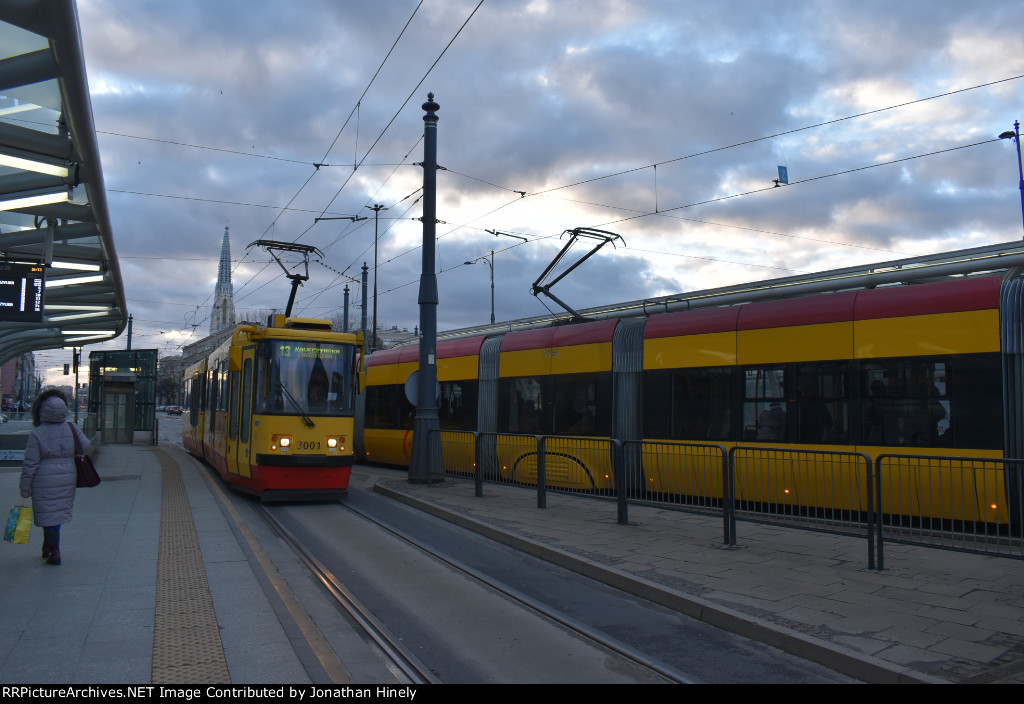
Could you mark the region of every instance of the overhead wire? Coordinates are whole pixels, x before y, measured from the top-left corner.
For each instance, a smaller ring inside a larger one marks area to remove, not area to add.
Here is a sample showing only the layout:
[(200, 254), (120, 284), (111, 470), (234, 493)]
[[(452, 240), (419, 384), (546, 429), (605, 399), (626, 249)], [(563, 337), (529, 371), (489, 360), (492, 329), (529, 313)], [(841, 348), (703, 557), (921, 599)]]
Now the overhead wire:
[[(444, 169), (460, 176), (490, 185), (496, 188), (514, 193), (520, 194), (520, 198), (500, 206), (484, 216), (492, 214), (524, 198), (545, 195), (553, 192), (610, 178), (640, 171), (659, 166), (714, 153), (767, 140), (774, 140), (779, 137), (858, 118), (863, 117), (934, 100), (1024, 78), (1024, 74), (1017, 75), (925, 97), (863, 112), (796, 128), (764, 136), (738, 142), (657, 162), (598, 176), (593, 178), (562, 185), (534, 192), (523, 191), (493, 183), (484, 179), (465, 174), (455, 169), (448, 167)], [(622, 208), (605, 204), (590, 203), (585, 201), (575, 201), (571, 199), (565, 199), (572, 201), (600, 207), (616, 208), (624, 210), (633, 210), (629, 208)], [(860, 245), (822, 240), (833, 245), (873, 249), (878, 249)], [(790, 237), (796, 239), (809, 239), (815, 241), (814, 238), (807, 238), (768, 231), (762, 231), (768, 234)], [(644, 216), (651, 215), (660, 215), (669, 211), (660, 209), (656, 206), (654, 212), (644, 211)], [(719, 199), (710, 199), (710, 200), (670, 209), (674, 210), (713, 201)], [(732, 197), (759, 192), (758, 190), (743, 194), (736, 194)], [(893, 250), (879, 249), (879, 251), (891, 252)], [(930, 154), (923, 154), (913, 158), (932, 155)], [(759, 190), (772, 190), (773, 186)], [(612, 224), (623, 221), (618, 220), (608, 224)], [(739, 226), (724, 225), (728, 227), (737, 227)], [(473, 221), (481, 219), (475, 217)], [(789, 185), (795, 185), (795, 181)]]
[[(785, 188), (809, 183), (825, 179), (905, 162), (926, 157), (938, 155), (1000, 141), (998, 137), (981, 141), (887, 161), (811, 177), (790, 182)], [(595, 227), (606, 226), (653, 215), (661, 215), (676, 210), (680, 210), (701, 205), (729, 200), (739, 197), (777, 190), (775, 185), (765, 187), (704, 200), (664, 209), (659, 212), (648, 212), (627, 218), (607, 222)]]
[[(363, 157), (345, 180), (325, 207), (324, 213), (330, 208), (350, 181), (361, 164), (370, 154), (387, 132), (412, 98), (466, 27), (483, 4), (484, 0), (480, 0), (434, 61), (426, 71), (383, 129), (367, 150)], [(346, 271), (352, 267), (351, 263)], [(405, 158), (409, 157), (410, 151)]]
[[(476, 180), (496, 188), (519, 194), (520, 198), (513, 200), (494, 209), (488, 215), (498, 211), (526, 197), (546, 195), (553, 192), (601, 180), (642, 170), (648, 168), (671, 163), (717, 152), (740, 146), (747, 145), (768, 139), (772, 139), (819, 127), (826, 126), (853, 119), (925, 102), (1007, 82), (1023, 78), (1023, 74), (960, 89), (884, 107), (817, 123), (813, 125), (809, 125), (731, 144), (646, 165), (623, 170), (534, 192), (519, 191), (450, 169), (447, 169), (465, 178)], [(397, 118), (398, 114), (408, 103), (430, 73), (482, 4), (483, 0), (480, 1), (469, 16), (425, 74), (390, 121), (358, 163), (353, 165), (353, 172), (358, 168), (364, 166), (367, 157)], [(611, 224), (653, 215), (672, 217), (678, 217), (665, 214), (671, 211), (683, 209), (707, 203), (730, 199), (744, 195), (750, 195), (766, 190), (771, 190), (775, 187), (765, 187), (767, 188), (754, 190), (682, 205), (667, 209), (656, 209), (654, 213), (642, 213), (630, 218), (626, 218), (608, 222)], [(845, 174), (885, 165), (922, 157), (929, 156), (972, 146), (976, 146), (998, 140), (987, 140), (982, 142), (952, 148), (892, 161), (881, 164), (876, 164), (831, 174), (827, 174), (808, 179), (793, 182), (788, 185), (796, 185), (833, 176)], [(272, 159), (297, 163), (309, 163), (301, 161), (212, 147), (204, 147), (165, 140), (154, 139), (153, 141), (160, 141), (182, 146), (198, 148), (207, 148), (217, 151), (255, 157)], [(300, 212), (316, 212), (308, 210), (289, 208), (295, 199), (308, 184), (317, 171), (314, 171), (287, 205), (282, 208), (282, 212), (271, 224), (267, 231), (274, 225), (283, 213), (289, 210), (294, 210)], [(773, 232), (765, 230), (753, 230), (775, 235), (822, 242), (840, 246), (860, 246), (866, 248), (870, 248), (863, 245), (851, 245), (847, 243), (841, 243)], [(208, 199), (175, 196), (108, 189), (112, 192), (116, 192), (157, 197), (170, 197), (188, 200), (207, 201)], [(336, 143), (348, 122), (346, 121), (322, 160), (324, 162)], [(400, 38), (422, 4), (422, 0), (413, 12), (399, 36)], [(247, 205), (253, 207), (281, 207), (244, 203), (231, 203), (227, 201), (210, 201), (214, 202), (223, 202), (238, 205)], [(334, 195), (326, 208), (320, 212), (325, 214), (337, 198), (344, 186)], [(365, 96), (370, 86), (379, 73), (385, 62), (382, 62), (370, 83), (362, 95)], [(242, 285), (242, 289), (268, 266), (268, 264)], [(362, 97), (353, 109), (353, 113), (357, 113)], [(394, 44), (389, 52), (384, 61), (390, 56), (398, 40)], [(117, 133), (110, 133), (118, 136), (127, 137), (133, 136)], [(754, 229), (729, 225), (725, 225), (729, 227), (739, 227), (739, 229)], [(403, 252), (392, 259), (402, 256), (408, 252)], [(604, 205), (601, 207), (608, 207), (612, 208), (617, 206)], [(299, 237), (309, 231), (308, 227)], [(413, 247), (410, 251), (414, 251), (420, 247)], [(471, 223), (481, 218), (474, 218)], [(321, 162), (320, 167), (327, 164)], [(352, 112), (348, 118), (351, 119)]]
[[(912, 160), (946, 153), (1000, 141), (996, 138), (935, 151), (820, 175), (791, 182), (786, 188), (844, 175), (905, 162)], [(679, 210), (705, 204), (728, 200), (738, 197), (776, 190), (776, 186), (772, 185), (767, 187), (673, 207), (659, 211), (649, 211), (630, 217), (593, 225), (596, 229), (606, 227), (619, 223), (652, 216), (662, 216), (673, 217), (666, 214), (674, 210)], [(656, 254), (690, 258), (729, 264), (773, 269), (798, 273), (798, 270), (751, 262), (736, 262), (713, 257), (673, 252), (667, 252), (652, 250), (638, 250)], [(419, 280), (413, 280), (382, 292), (378, 295), (384, 295), (416, 283)], [(423, 245), (417, 245), (391, 258), (391, 261), (421, 248)], [(442, 270), (438, 274), (456, 269), (459, 265)], [(538, 237), (529, 241), (534, 242), (548, 237)], [(464, 226), (458, 226), (445, 235)], [(840, 244), (832, 242), (825, 241), (829, 244)]]
[(834, 124), (946, 97), (1024, 78), (1024, 74), (1013, 76), (968, 87), (905, 102), (817, 123), (739, 142), (637, 167), (535, 192), (528, 193), (529, 197), (573, 187), (662, 165), (669, 164), (730, 149)]
[[(350, 181), (355, 172), (362, 164), (377, 145), (397, 118), (401, 112), (412, 98), (415, 93), (426, 79), (458, 37), (482, 5), (484, 0), (479, 2), (456, 32), (455, 34), (428, 69), (409, 95), (402, 104), (395, 112), (391, 119), (367, 150), (363, 157), (358, 164), (353, 167), (353, 170), (345, 180), (342, 185), (328, 203), (326, 207), (321, 212), (321, 216), (326, 213)], [(290, 206), (309, 182), (318, 170), (316, 170), (304, 184), (288, 204)], [(344, 128), (344, 124), (342, 129), (338, 134), (322, 161), (325, 161), (331, 150), (332, 150)], [(314, 219), (314, 224), (308, 227), (293, 240), (297, 242), (302, 237), (314, 226), (316, 221)], [(399, 36), (399, 40), (411, 22), (412, 18), (411, 16)], [(381, 64), (370, 83), (377, 77), (384, 62)], [(413, 17), (422, 4), (422, 0), (413, 11)], [(385, 59), (391, 55), (395, 45), (397, 46), (398, 38)], [(276, 223), (280, 216), (280, 213), (272, 225)], [(264, 287), (262, 286), (250, 293), (253, 293)], [(357, 109), (362, 99), (362, 98), (357, 102)], [(262, 272), (262, 268), (256, 275)], [(345, 125), (349, 124), (347, 119)], [(367, 93), (365, 90), (363, 96)], [(351, 112), (349, 118), (351, 120)], [(243, 288), (246, 286), (243, 283)], [(366, 90), (368, 91), (369, 85)]]
[[(420, 0), (384, 58), (371, 78), (359, 99), (321, 159), (319, 163), (325, 162), (354, 114), (356, 113), (363, 99), (378, 76), (400, 40), (405, 33), (422, 4), (424, 0)], [(319, 171), (319, 166), (314, 163), (314, 170), (299, 188), (286, 205), (265, 230), (261, 239), (274, 227), (283, 213), (288, 211), (291, 205), (305, 189), (313, 178)], [(247, 281), (243, 283), (239, 291), (243, 290), (246, 286), (270, 266), (269, 262)], [(313, 227), (311, 226), (298, 235), (293, 241), (297, 241)], [(200, 305), (204, 306), (213, 294), (211, 292)], [(321, 217), (327, 212), (328, 207), (320, 212)], [(237, 265), (232, 272), (237, 270)]]
[[(479, 2), (444, 48), (409, 94), (371, 145), (358, 164), (361, 165), (387, 132), (426, 79), (444, 56), (457, 38), (465, 28), (482, 5), (485, 0)], [(324, 208), (325, 212), (334, 202), (348, 183), (358, 166), (356, 166), (353, 171)]]

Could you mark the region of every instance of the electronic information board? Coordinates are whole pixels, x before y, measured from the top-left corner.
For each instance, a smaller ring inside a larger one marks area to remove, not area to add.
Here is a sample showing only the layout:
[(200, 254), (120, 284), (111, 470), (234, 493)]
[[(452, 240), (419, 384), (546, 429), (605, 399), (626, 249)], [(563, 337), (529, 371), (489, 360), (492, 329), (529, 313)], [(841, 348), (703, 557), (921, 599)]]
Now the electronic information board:
[(17, 322), (32, 322), (41, 323), (43, 318), (44, 267), (40, 265), (6, 262), (0, 262), (0, 321)]

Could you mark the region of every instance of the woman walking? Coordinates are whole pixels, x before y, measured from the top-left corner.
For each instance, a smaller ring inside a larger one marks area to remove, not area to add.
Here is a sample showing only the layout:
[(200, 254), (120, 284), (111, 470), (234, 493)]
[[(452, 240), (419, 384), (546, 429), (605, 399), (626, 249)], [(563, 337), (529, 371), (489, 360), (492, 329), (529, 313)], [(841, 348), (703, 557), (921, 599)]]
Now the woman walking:
[(74, 423), (65, 423), (68, 411), (67, 402), (61, 390), (49, 389), (40, 393), (31, 406), (34, 429), (27, 442), (20, 484), (21, 497), (32, 498), (35, 525), (44, 529), (42, 556), (51, 565), (61, 565), (59, 534), (61, 525), (71, 520), (76, 488), (77, 473), (74, 459), (76, 435), (83, 454), (89, 450), (89, 442)]

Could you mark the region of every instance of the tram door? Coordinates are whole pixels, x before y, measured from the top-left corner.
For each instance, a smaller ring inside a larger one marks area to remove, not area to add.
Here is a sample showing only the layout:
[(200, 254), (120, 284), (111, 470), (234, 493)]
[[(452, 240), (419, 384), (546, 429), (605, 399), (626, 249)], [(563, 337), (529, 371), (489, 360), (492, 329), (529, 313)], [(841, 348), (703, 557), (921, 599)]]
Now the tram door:
[(251, 477), (250, 447), (251, 441), (251, 402), (253, 367), (253, 346), (242, 350), (242, 368), (240, 372), (234, 370), (230, 374), (230, 400), (228, 414), (228, 430), (229, 434), (227, 464), (228, 472), (246, 478)]
[(133, 439), (135, 415), (134, 400), (134, 384), (126, 384), (108, 383), (103, 386), (101, 439), (102, 443), (112, 443), (131, 444)]

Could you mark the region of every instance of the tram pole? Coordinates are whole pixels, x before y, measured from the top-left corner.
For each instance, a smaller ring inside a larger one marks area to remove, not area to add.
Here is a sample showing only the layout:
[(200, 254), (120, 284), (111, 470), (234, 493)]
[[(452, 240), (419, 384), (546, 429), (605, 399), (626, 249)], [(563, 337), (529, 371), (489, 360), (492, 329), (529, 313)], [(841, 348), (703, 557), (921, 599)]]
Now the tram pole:
[(425, 483), (443, 480), (443, 469), (440, 462), (440, 453), (431, 453), (431, 440), (438, 429), (436, 350), (438, 293), (435, 269), (436, 229), (436, 197), (437, 111), (440, 106), (435, 102), (433, 93), (429, 93), (427, 102), (423, 104), (425, 128), (424, 132), (423, 191), (423, 241), (422, 270), (419, 293), (420, 323), (419, 365), (417, 383), (416, 413), (413, 428), (413, 444), (408, 480), (413, 483)]
[(361, 283), (362, 313), (361, 314), (361, 327), (364, 337), (364, 346), (367, 335), (367, 302), (368, 272), (368, 268), (365, 262), (362, 268)]
[(348, 333), (349, 329), (349, 320), (350, 290), (348, 284), (346, 284), (344, 289), (343, 304), (343, 311), (342, 332)]

